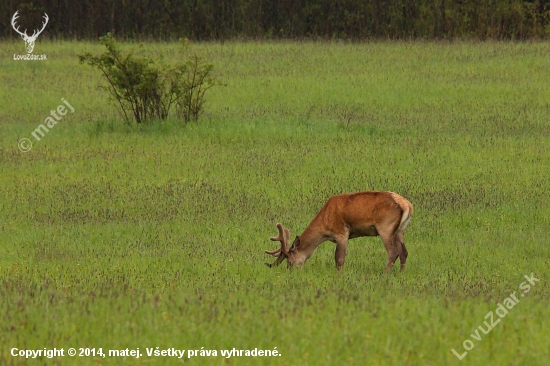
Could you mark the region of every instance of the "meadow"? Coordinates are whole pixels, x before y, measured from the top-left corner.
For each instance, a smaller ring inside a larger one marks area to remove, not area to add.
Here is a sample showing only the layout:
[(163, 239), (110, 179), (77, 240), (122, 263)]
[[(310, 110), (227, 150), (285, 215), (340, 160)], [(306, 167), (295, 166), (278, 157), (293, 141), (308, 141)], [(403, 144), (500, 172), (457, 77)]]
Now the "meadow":
[[(48, 61), (13, 61), (12, 53), (24, 53), (22, 41), (0, 43), (5, 55), (0, 60), (0, 267), (0, 365), (147, 365), (151, 364), (230, 365), (546, 365), (550, 356), (550, 252), (548, 247), (550, 146), (549, 43), (399, 42), (344, 43), (238, 42), (191, 44), (191, 50), (212, 59), (216, 73), (226, 85), (211, 89), (202, 119), (185, 125), (174, 119), (128, 127), (99, 85), (103, 83), (100, 72), (78, 62), (77, 53), (104, 51), (97, 43), (38, 41), (34, 53), (47, 55)], [(391, 190), (411, 200), (416, 210), (404, 238), (409, 254), (406, 271), (384, 274), (387, 256), (379, 237), (351, 239), (343, 273), (335, 271), (333, 243), (323, 243), (301, 270), (266, 267), (264, 250), (277, 247), (268, 237), (276, 235), (276, 222), (281, 222), (298, 236), (331, 195), (364, 190)], [(68, 357), (26, 359), (10, 355), (13, 349), (59, 348), (141, 349), (142, 357)], [(61, 102), (64, 97), (74, 108), (38, 142), (30, 135)], [(488, 334), (475, 332), (513, 291), (520, 300)], [(218, 351), (218, 357), (147, 357), (146, 348)], [(244, 349), (275, 350), (281, 357), (222, 357), (219, 350)], [(148, 43), (139, 52), (178, 58), (177, 43)], [(518, 287), (532, 274), (539, 280), (526, 294)], [(19, 138), (32, 139), (32, 149), (25, 153), (17, 149)], [(472, 347), (461, 361), (451, 350), (462, 354)]]

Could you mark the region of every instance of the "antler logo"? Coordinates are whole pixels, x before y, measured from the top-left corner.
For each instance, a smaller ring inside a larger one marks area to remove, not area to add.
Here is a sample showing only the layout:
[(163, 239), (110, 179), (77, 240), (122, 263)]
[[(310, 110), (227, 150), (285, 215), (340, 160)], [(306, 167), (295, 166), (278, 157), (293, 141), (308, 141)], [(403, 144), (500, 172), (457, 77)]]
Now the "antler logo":
[(35, 30), (31, 36), (27, 36), (26, 28), (24, 32), (19, 31), (19, 26), (16, 27), (16, 20), (18, 17), (18, 11), (12, 16), (12, 21), (11, 23), (14, 30), (19, 34), (20, 34), (24, 41), (26, 49), (28, 54), (31, 54), (33, 51), (36, 39), (43, 31), (47, 24), (49, 19), (47, 14), (45, 13), (44, 17), (45, 21), (40, 31)]

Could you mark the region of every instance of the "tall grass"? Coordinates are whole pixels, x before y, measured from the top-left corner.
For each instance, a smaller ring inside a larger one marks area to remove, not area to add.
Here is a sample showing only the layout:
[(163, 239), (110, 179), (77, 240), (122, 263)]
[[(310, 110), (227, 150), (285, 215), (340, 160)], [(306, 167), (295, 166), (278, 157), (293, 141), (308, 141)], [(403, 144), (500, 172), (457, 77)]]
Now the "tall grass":
[[(192, 364), (421, 365), (483, 364), (544, 365), (550, 354), (548, 242), (550, 144), (548, 116), (547, 57), (550, 46), (544, 43), (236, 43), (192, 45), (192, 49), (212, 59), (225, 88), (212, 89), (202, 121), (184, 126), (176, 121), (156, 122), (133, 128), (125, 125), (100, 88), (101, 76), (93, 69), (79, 65), (76, 54), (84, 50), (99, 51), (99, 45), (66, 42), (37, 44), (35, 52), (48, 54), (48, 61), (26, 62), (0, 59), (0, 106), (4, 116), (0, 125), (0, 234), (0, 364), (26, 364), (23, 359), (10, 356), (10, 349), (89, 347), (116, 349), (153, 347), (187, 349), (279, 349), (281, 358), (191, 358)], [(404, 238), (410, 253), (406, 272), (383, 275), (387, 255), (379, 238), (352, 239), (343, 274), (336, 273), (333, 243), (324, 243), (300, 271), (265, 267), (263, 250), (274, 246), (267, 238), (276, 234), (275, 222), (281, 221), (298, 236), (330, 195), (369, 189), (396, 191), (413, 202), (416, 212)], [(462, 344), (484, 320), (484, 316), (518, 288), (532, 272), (540, 281), (460, 362), (450, 349), (464, 352)], [(38, 142), (29, 135), (61, 102), (62, 96), (75, 107), (75, 114), (68, 114)], [(66, 358), (31, 360), (28, 364), (120, 364), (121, 358)], [(141, 52), (176, 54), (177, 44), (146, 44)], [(177, 359), (144, 357), (125, 360), (130, 364), (177, 364)], [(20, 153), (16, 142), (23, 137), (33, 140), (32, 151)], [(1, 44), (8, 54), (22, 53), (22, 42)]]

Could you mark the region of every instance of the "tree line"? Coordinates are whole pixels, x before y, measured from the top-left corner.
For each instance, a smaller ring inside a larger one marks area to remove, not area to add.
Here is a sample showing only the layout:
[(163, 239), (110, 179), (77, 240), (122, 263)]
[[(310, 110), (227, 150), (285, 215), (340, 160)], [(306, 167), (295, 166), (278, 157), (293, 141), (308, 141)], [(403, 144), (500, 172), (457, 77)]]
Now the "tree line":
[(522, 40), (547, 38), (550, 34), (550, 0), (295, 0), (84, 0), (80, 1), (62, 0), (38, 0), (28, 1), (0, 0), (0, 38), (18, 37), (11, 25), (11, 18), (17, 9), (20, 15), (17, 23), (31, 35), (33, 27), (40, 28), (44, 11), (48, 14), (50, 19), (48, 26), (41, 36), (56, 39), (94, 39), (110, 32), (120, 39), (132, 39), (173, 40), (183, 37), (198, 41), (208, 40), (255, 39), (347, 39), (355, 40), (376, 39), (469, 39)]

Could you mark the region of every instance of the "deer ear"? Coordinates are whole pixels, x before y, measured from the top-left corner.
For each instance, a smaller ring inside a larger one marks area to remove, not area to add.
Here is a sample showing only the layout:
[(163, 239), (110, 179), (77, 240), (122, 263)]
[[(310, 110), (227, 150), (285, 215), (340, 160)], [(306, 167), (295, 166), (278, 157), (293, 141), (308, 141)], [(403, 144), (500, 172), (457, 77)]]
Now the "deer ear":
[(292, 248), (296, 248), (299, 247), (300, 243), (300, 237), (298, 236), (296, 236), (294, 241), (292, 245)]

